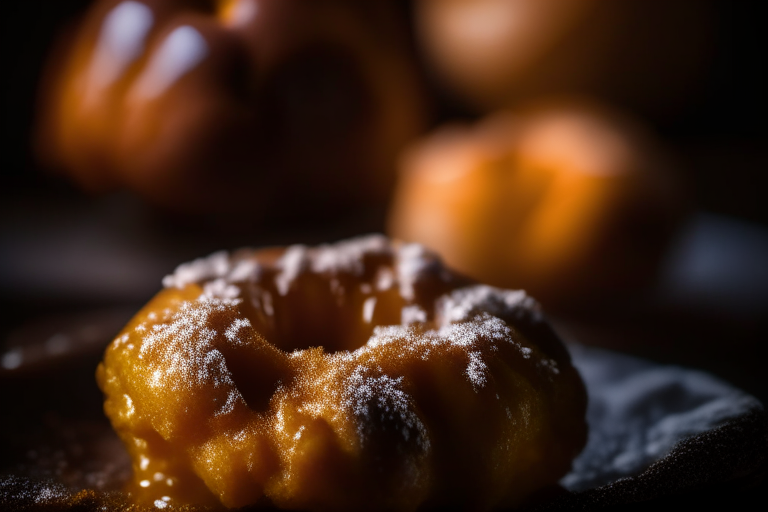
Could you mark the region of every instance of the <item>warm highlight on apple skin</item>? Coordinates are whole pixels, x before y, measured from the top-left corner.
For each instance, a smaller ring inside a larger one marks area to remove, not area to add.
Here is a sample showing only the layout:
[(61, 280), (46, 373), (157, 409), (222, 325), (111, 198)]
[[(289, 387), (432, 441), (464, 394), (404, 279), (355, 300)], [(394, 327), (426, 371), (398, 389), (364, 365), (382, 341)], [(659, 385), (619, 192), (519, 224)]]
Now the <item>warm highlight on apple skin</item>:
[(389, 233), (394, 237), (423, 244), (439, 253), (450, 266), (474, 278), (501, 287), (526, 289), (548, 307), (580, 307), (594, 300), (609, 300), (619, 294), (633, 293), (648, 287), (653, 281), (666, 248), (684, 212), (672, 164), (651, 137), (625, 117), (600, 106), (573, 99), (560, 99), (490, 116), (474, 126), (447, 126), (409, 148), (402, 160), (399, 180), (389, 217)]
[(393, 163), (398, 150), (422, 128), (424, 100), (400, 31), (401, 20), (388, 2), (277, 0), (102, 0), (94, 4), (71, 41), (52, 63), (51, 77), (41, 103), (39, 149), (47, 163), (67, 173), (85, 189), (97, 192), (126, 187), (168, 210), (198, 213), (246, 213), (258, 220), (268, 213), (274, 218), (319, 215), (384, 204), (394, 180)]

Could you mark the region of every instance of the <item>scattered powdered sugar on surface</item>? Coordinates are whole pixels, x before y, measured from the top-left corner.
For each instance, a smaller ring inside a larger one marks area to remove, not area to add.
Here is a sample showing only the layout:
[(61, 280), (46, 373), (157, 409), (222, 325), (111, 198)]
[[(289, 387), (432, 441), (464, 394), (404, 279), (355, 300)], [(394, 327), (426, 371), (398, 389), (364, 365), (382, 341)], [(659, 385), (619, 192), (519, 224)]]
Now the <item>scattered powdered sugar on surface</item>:
[[(283, 296), (287, 295), (298, 278), (303, 274), (309, 272), (334, 275), (341, 273), (360, 277), (365, 271), (364, 256), (369, 255), (386, 255), (390, 253), (391, 249), (387, 240), (383, 235), (370, 235), (312, 248), (302, 245), (295, 245), (289, 246), (275, 264), (277, 272), (274, 279), (278, 293)], [(338, 281), (333, 279), (329, 282), (333, 288), (334, 284), (339, 292), (343, 292)], [(233, 277), (236, 272), (230, 273)]]
[(380, 268), (377, 274), (375, 282), (377, 291), (383, 291), (390, 290), (394, 286), (395, 282), (395, 276), (391, 269), (387, 268)]
[[(149, 383), (151, 387), (168, 388), (175, 392), (199, 393), (211, 396), (217, 404), (214, 415), (219, 416), (231, 412), (237, 403), (245, 404), (233, 380), (224, 356), (220, 349), (223, 344), (240, 344), (239, 332), (251, 323), (236, 316), (238, 301), (203, 297), (195, 301), (182, 303), (177, 311), (164, 323), (153, 325), (150, 331), (143, 335), (143, 340), (137, 358), (145, 360), (146, 369), (150, 376)], [(224, 322), (224, 328), (218, 327)]]
[(259, 262), (254, 259), (242, 259), (236, 262), (227, 276), (231, 282), (240, 282), (248, 280), (258, 280), (263, 269)]
[(224, 278), (217, 278), (212, 281), (206, 282), (203, 287), (203, 296), (211, 298), (230, 299), (235, 299), (242, 295), (241, 289)]
[[(466, 347), (468, 360), (465, 374), (476, 390), (485, 387), (489, 370), (485, 362), (483, 348), (487, 354), (498, 351), (496, 343), (511, 343), (521, 350), (525, 348), (513, 340), (512, 333), (509, 327), (501, 320), (484, 313), (470, 322), (459, 323), (441, 327), (438, 332), (439, 336), (447, 340), (452, 344), (456, 346)], [(480, 341), (484, 342), (482, 346), (478, 346)]]
[(174, 273), (164, 277), (162, 283), (165, 288), (176, 288), (181, 289), (190, 284), (203, 284), (203, 295), (210, 298), (229, 299), (234, 299), (242, 296), (242, 291), (235, 283), (258, 279), (263, 269), (256, 259), (243, 259), (235, 260), (225, 251), (219, 251), (207, 257), (198, 259), (178, 266)]
[(241, 318), (237, 317), (233, 322), (225, 331), (225, 335), (228, 340), (234, 344), (239, 345), (243, 343), (239, 334), (241, 330), (247, 328), (251, 327), (250, 321), (246, 318)]
[(526, 348), (514, 339), (512, 331), (507, 324), (498, 318), (483, 314), (470, 321), (443, 326), (436, 330), (424, 330), (413, 327), (393, 325), (375, 327), (373, 334), (365, 346), (357, 350), (374, 350), (384, 345), (397, 344), (404, 353), (420, 353), (422, 358), (428, 358), (442, 350), (458, 349), (467, 356), (464, 374), (468, 381), (476, 391), (484, 388), (487, 382), (489, 369), (485, 358), (493, 357), (498, 350), (498, 344), (504, 343), (513, 345), (523, 354)]
[(276, 266), (280, 271), (275, 278), (275, 282), (279, 294), (285, 296), (288, 292), (296, 278), (309, 268), (309, 250), (306, 246), (300, 245), (294, 245), (287, 248), (282, 257), (277, 261)]
[(315, 248), (311, 265), (311, 270), (316, 273), (335, 272), (343, 272), (358, 276), (362, 275), (365, 271), (364, 262), (364, 256), (376, 254), (381, 255), (389, 254), (391, 249), (387, 238), (382, 235), (370, 235), (339, 242), (332, 245), (322, 245)]
[(432, 272), (441, 267), (440, 259), (433, 253), (420, 244), (411, 243), (403, 245), (399, 250), (398, 254), (397, 269), (397, 276), (400, 286), (400, 295), (407, 300), (414, 300), (416, 296), (416, 285), (421, 276)]
[(487, 379), (486, 375), (488, 370), (480, 352), (476, 351), (468, 352), (469, 362), (465, 371), (466, 374), (473, 386), (477, 388), (481, 388), (485, 386)]
[(363, 304), (363, 318), (364, 322), (370, 324), (372, 321), (375, 308), (377, 300), (376, 297), (371, 296), (366, 299)]
[(457, 322), (465, 321), (482, 312), (505, 318), (519, 319), (524, 316), (531, 317), (533, 321), (540, 322), (544, 320), (537, 302), (522, 290), (505, 290), (486, 285), (475, 285), (454, 290), (438, 304), (436, 316), (442, 319), (442, 323)]
[(427, 429), (414, 410), (412, 397), (405, 392), (402, 387), (403, 377), (392, 377), (364, 366), (357, 366), (346, 380), (340, 402), (355, 418), (360, 439), (363, 445), (372, 434), (374, 429), (391, 428), (408, 444), (415, 443), (422, 452), (428, 452), (430, 445)]
[[(366, 273), (365, 257), (373, 255), (386, 256), (392, 254), (392, 249), (386, 237), (382, 235), (370, 235), (343, 241), (330, 245), (323, 245), (313, 248), (300, 245), (289, 246), (281, 258), (277, 261), (275, 266), (278, 272), (274, 279), (279, 295), (287, 295), (292, 286), (301, 275), (308, 272), (333, 276), (343, 274), (359, 277)], [(333, 278), (329, 282), (334, 291), (340, 293), (345, 293), (337, 279)]]
[[(438, 256), (420, 245), (413, 243), (392, 246), (384, 235), (374, 234), (330, 244), (311, 247), (296, 245), (289, 246), (274, 264), (274, 284), (279, 295), (286, 296), (295, 284), (298, 278), (308, 272), (329, 276), (329, 284), (337, 296), (347, 293), (336, 276), (343, 275), (360, 277), (368, 272), (366, 258), (379, 256), (381, 261), (389, 261), (392, 266), (382, 265), (375, 269), (372, 282), (359, 287), (365, 294), (390, 290), (393, 286), (397, 286), (401, 296), (408, 302), (415, 300), (417, 287), (420, 280), (433, 276), (440, 278), (445, 271)], [(232, 299), (243, 296), (241, 284), (245, 282), (257, 282), (263, 277), (264, 269), (255, 257), (231, 257), (226, 251), (221, 251), (178, 266), (174, 272), (163, 279), (163, 287), (180, 289), (190, 284), (203, 285), (203, 295), (211, 298)], [(403, 312), (410, 321), (418, 321), (420, 313), (415, 310), (411, 312)], [(409, 316), (413, 312), (417, 316)]]
[(406, 325), (410, 325), (410, 324), (427, 322), (428, 318), (427, 312), (420, 306), (416, 304), (411, 304), (403, 307), (401, 311), (401, 324)]
[[(486, 285), (475, 285), (454, 290), (449, 294), (438, 301), (435, 314), (438, 325), (443, 325), (455, 323), (462, 323), (479, 315), (485, 315), (506, 321), (513, 325), (521, 321), (542, 324), (545, 320), (538, 303), (522, 290), (505, 290)], [(536, 362), (537, 368), (546, 374), (555, 375), (560, 373), (557, 361), (540, 355)], [(523, 359), (530, 359), (534, 353), (531, 347), (520, 347)]]
[(191, 262), (179, 265), (173, 273), (164, 277), (162, 283), (165, 288), (183, 288), (189, 284), (196, 283), (225, 276), (230, 269), (230, 261), (229, 254), (225, 251), (219, 251), (207, 257), (197, 259)]
[(523, 347), (513, 340), (512, 332), (508, 325), (502, 320), (485, 312), (475, 316), (471, 321), (467, 321), (460, 323), (455, 323), (441, 326), (438, 332), (439, 335), (449, 340), (453, 344), (457, 346), (472, 346), (480, 339), (489, 340), (498, 343), (506, 342), (516, 344), (522, 351)]
[[(541, 358), (536, 364), (538, 368), (555, 375), (559, 374), (560, 370), (555, 360), (547, 358)], [(527, 359), (531, 356), (526, 356)]]

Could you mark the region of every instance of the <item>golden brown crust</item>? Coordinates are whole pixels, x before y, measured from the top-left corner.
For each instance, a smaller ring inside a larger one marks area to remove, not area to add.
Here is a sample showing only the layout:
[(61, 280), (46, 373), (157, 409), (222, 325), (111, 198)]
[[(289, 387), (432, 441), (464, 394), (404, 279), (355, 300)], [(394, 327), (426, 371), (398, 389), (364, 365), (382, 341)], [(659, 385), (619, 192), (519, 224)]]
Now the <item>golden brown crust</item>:
[(216, 501), (230, 507), (268, 501), (281, 508), (309, 510), (413, 510), (421, 506), (456, 506), (477, 510), (518, 505), (531, 493), (557, 482), (585, 442), (585, 390), (566, 350), (543, 320), (534, 302), (523, 293), (473, 285), (445, 269), (436, 257), (417, 245), (392, 244), (378, 235), (315, 248), (296, 246), (275, 252), (245, 251), (229, 256), (222, 253), (183, 266), (165, 280), (166, 288), (133, 319), (108, 349), (97, 379), (106, 396), (105, 410), (133, 458), (137, 496), (145, 502), (161, 499), (178, 503)]

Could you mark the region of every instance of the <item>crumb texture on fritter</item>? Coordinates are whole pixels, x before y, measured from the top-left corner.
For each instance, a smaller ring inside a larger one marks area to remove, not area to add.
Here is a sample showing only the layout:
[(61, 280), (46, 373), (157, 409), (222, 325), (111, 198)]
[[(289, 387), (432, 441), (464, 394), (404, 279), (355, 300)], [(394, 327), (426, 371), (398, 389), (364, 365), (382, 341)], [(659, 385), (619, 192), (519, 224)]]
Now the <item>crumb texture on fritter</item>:
[(436, 256), (418, 245), (393, 243), (378, 235), (323, 246), (239, 251), (231, 255), (220, 253), (182, 266), (164, 280), (165, 287), (125, 328), (110, 345), (96, 375), (106, 397), (105, 410), (133, 459), (133, 490), (140, 502), (191, 503), (232, 507), (270, 503), (287, 510), (414, 510), (419, 507), (460, 506), (475, 510), (518, 505), (531, 493), (557, 482), (586, 441), (584, 387), (564, 347), (544, 320), (535, 302), (524, 293), (474, 284), (447, 270)]

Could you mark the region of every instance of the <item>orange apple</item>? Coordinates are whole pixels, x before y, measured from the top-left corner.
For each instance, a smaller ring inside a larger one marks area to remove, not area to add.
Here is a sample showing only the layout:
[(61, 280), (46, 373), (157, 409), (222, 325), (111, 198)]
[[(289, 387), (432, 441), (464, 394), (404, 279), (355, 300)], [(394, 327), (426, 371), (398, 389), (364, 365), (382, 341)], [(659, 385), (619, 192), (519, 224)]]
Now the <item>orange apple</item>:
[(457, 94), (484, 109), (508, 107), (539, 95), (579, 94), (596, 96), (656, 115), (664, 115), (679, 109), (690, 96), (710, 55), (709, 44), (714, 18), (709, 0), (646, 1), (638, 0), (416, 0), (415, 7), (419, 39), (431, 66)]
[(124, 186), (169, 209), (192, 212), (234, 212), (260, 219), (269, 212), (273, 216), (319, 215), (364, 205), (384, 203), (394, 180), (394, 158), (401, 146), (422, 128), (422, 100), (412, 64), (399, 33), (401, 21), (391, 4), (383, 2), (284, 0), (102, 0), (93, 6), (54, 75), (41, 110), (41, 149), (50, 161), (67, 172), (86, 189), (100, 191)]
[(648, 134), (629, 120), (602, 107), (569, 99), (511, 112), (498, 113), (473, 126), (447, 126), (409, 148), (402, 161), (400, 179), (390, 211), (389, 232), (394, 237), (421, 243), (442, 254), (447, 264), (481, 281), (501, 287), (525, 289), (548, 306), (568, 306), (581, 301), (599, 300), (643, 288), (652, 282), (665, 246), (683, 210), (669, 161)]

